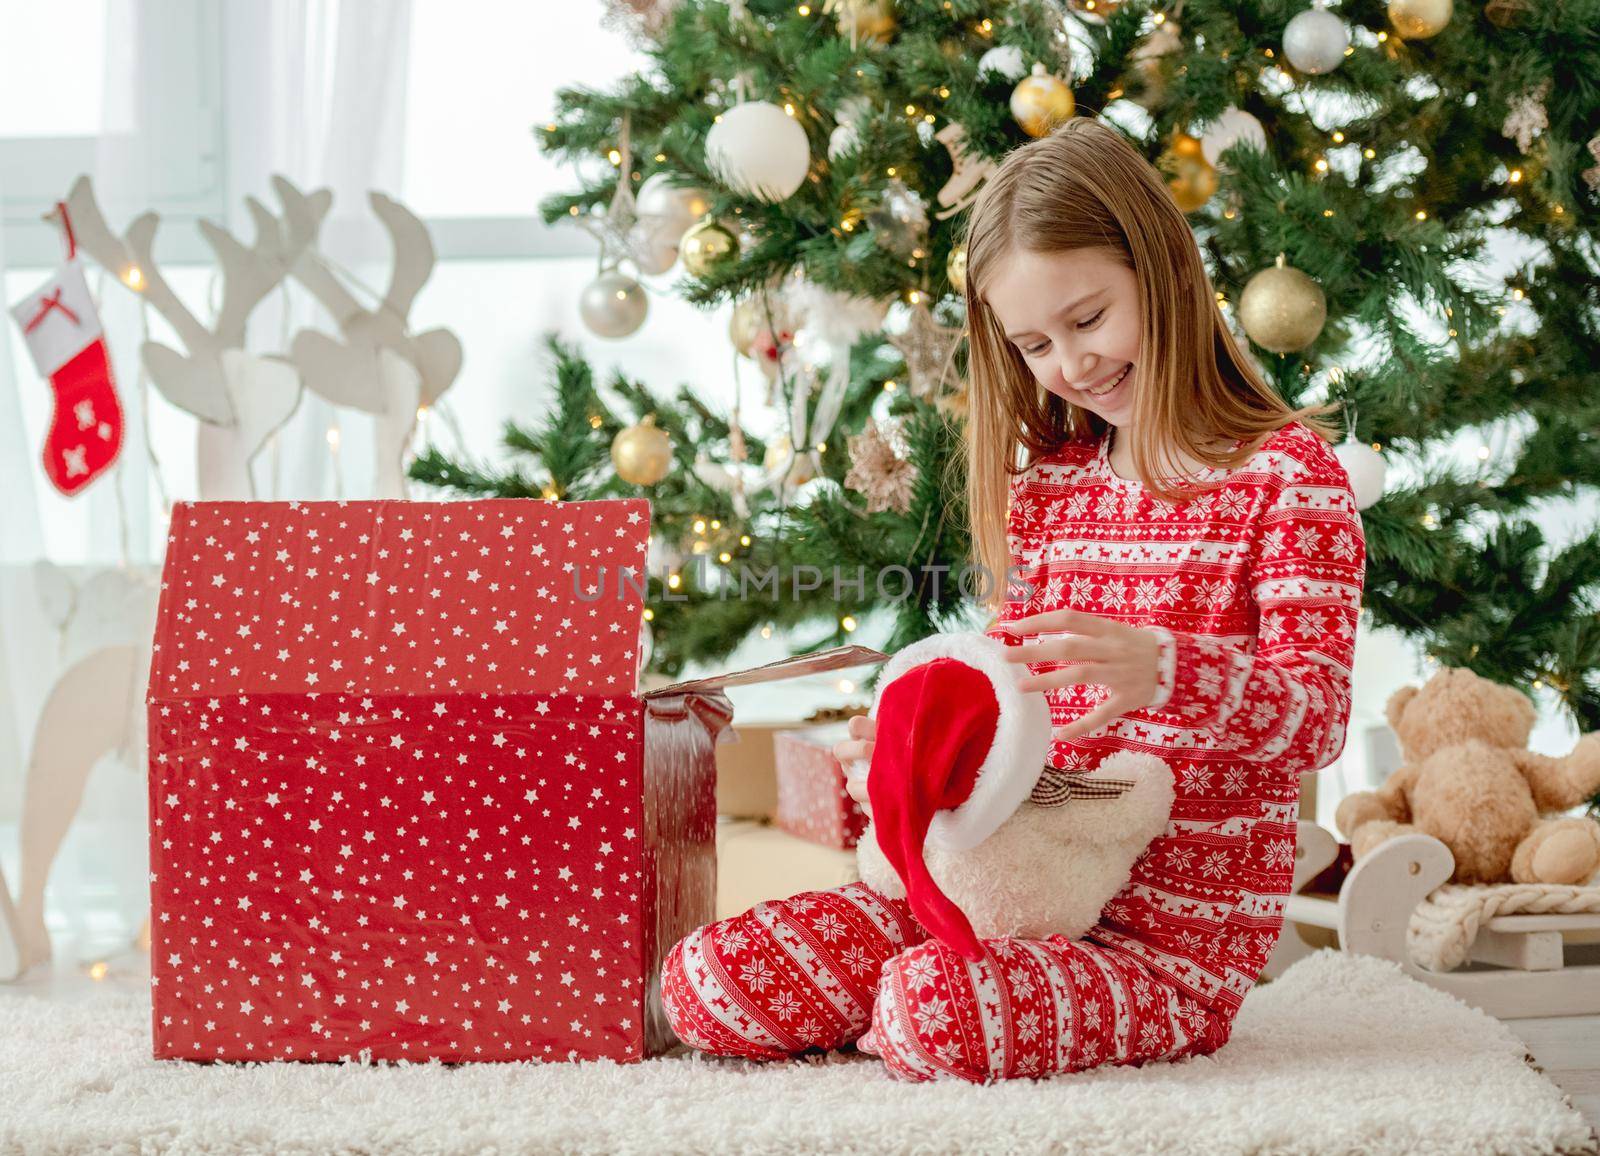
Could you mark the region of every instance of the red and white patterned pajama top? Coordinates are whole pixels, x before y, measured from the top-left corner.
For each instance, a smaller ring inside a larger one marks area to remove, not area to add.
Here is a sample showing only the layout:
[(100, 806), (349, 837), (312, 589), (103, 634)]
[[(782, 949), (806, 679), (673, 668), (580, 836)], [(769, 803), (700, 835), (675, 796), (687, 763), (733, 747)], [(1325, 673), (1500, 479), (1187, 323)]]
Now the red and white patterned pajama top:
[[(1130, 881), (1081, 940), (986, 940), (992, 958), (971, 964), (928, 937), (905, 906), (857, 883), (764, 904), (694, 933), (674, 947), (662, 969), (663, 999), (673, 1026), (691, 1047), (765, 1059), (856, 1040), (903, 1079), (953, 1075), (976, 1081), (1077, 1070), (1105, 1063), (1139, 1063), (1213, 1051), (1227, 1040), (1234, 1016), (1277, 940), (1293, 872), (1299, 776), (1330, 764), (1343, 749), (1351, 702), (1351, 669), (1366, 562), (1362, 524), (1345, 470), (1322, 438), (1297, 421), (1275, 432), (1240, 468), (1201, 474), (1225, 486), (1180, 504), (1161, 502), (1110, 469), (1106, 439), (1069, 445), (1038, 459), (1013, 482), (1009, 532), (1014, 562), (1032, 593), (1006, 602), (1000, 621), (1066, 607), (1159, 632), (1162, 680), (1156, 700), (1087, 736), (1054, 745), (1050, 761), (1069, 770), (1091, 770), (1116, 750), (1146, 751), (1165, 760), (1175, 773), (1176, 798), (1169, 826), (1134, 864)], [(1074, 722), (1104, 698), (1100, 686), (1072, 686), (1047, 693), (1056, 726)]]

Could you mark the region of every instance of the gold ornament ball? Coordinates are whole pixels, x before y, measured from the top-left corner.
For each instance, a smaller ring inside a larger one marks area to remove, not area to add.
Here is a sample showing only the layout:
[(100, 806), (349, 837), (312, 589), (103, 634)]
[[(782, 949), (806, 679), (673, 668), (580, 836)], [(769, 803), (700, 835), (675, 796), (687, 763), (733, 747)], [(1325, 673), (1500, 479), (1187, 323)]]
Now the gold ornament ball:
[(1010, 109), (1014, 118), (1028, 135), (1037, 138), (1047, 135), (1052, 129), (1070, 119), (1075, 114), (1075, 99), (1069, 85), (1059, 77), (1046, 72), (1043, 64), (1035, 64), (1031, 75), (1022, 79), (1015, 87), (1010, 99)]
[(763, 468), (769, 475), (783, 466), (786, 461), (791, 461), (781, 484), (790, 487), (802, 486), (815, 477), (815, 470), (809, 454), (793, 454), (791, 439), (788, 435), (781, 435), (769, 442), (763, 460)]
[(838, 10), (838, 29), (842, 36), (881, 42), (887, 42), (895, 31), (896, 23), (893, 7), (893, 0), (843, 0)]
[(1187, 158), (1192, 157), (1205, 158), (1204, 147), (1200, 139), (1182, 131), (1174, 131), (1169, 147), (1171, 152), (1176, 156)]
[(680, 259), (688, 272), (697, 277), (704, 277), (738, 255), (738, 241), (729, 230), (707, 217), (689, 228), (680, 239)]
[(1109, 18), (1121, 6), (1121, 0), (1069, 0), (1069, 7), (1075, 11), (1091, 17), (1097, 17), (1103, 20)]
[(1503, 30), (1520, 26), (1533, 13), (1533, 0), (1489, 0), (1484, 9), (1484, 15), (1493, 24)]
[(752, 347), (761, 330), (765, 328), (764, 311), (760, 300), (755, 297), (748, 297), (737, 303), (732, 312), (729, 324), (729, 339), (736, 351), (744, 356), (750, 356)]
[(1238, 303), (1240, 321), (1250, 341), (1277, 354), (1294, 352), (1310, 346), (1322, 331), (1327, 315), (1325, 294), (1315, 280), (1303, 272), (1285, 265), (1281, 255), (1276, 265), (1258, 272), (1247, 283)]
[(625, 481), (639, 486), (651, 486), (663, 479), (669, 471), (672, 463), (672, 443), (668, 434), (655, 426), (654, 415), (649, 415), (637, 424), (621, 430), (614, 439), (611, 448), (611, 458), (617, 475)]
[(1449, 23), (1453, 14), (1453, 0), (1389, 0), (1388, 15), (1395, 29), (1403, 39), (1409, 40), (1430, 38), (1441, 32)]
[(1206, 159), (1200, 140), (1188, 134), (1179, 132), (1175, 135), (1161, 166), (1168, 174), (1167, 184), (1180, 211), (1187, 213), (1193, 212), (1205, 205), (1216, 192), (1219, 182), (1218, 174)]
[(957, 293), (965, 293), (967, 261), (967, 251), (965, 243), (959, 243), (951, 249), (947, 261), (947, 276), (951, 286)]
[(964, 420), (968, 417), (970, 408), (967, 388), (963, 385), (955, 391), (941, 395), (935, 401), (936, 408), (949, 418)]
[(767, 443), (767, 447), (763, 459), (763, 469), (768, 472), (775, 470), (791, 454), (791, 441), (788, 435), (781, 435)]
[(1155, 29), (1131, 55), (1132, 72), (1138, 83), (1131, 99), (1150, 110), (1158, 109), (1166, 102), (1168, 85), (1162, 62), (1163, 57), (1181, 49), (1183, 45), (1181, 29), (1174, 20), (1168, 19)]

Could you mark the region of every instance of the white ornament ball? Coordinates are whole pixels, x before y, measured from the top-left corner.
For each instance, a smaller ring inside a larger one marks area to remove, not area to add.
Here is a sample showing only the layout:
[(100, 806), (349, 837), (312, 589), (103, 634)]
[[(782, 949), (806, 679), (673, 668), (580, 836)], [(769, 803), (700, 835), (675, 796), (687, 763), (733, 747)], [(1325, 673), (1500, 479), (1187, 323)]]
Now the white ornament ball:
[(1343, 62), (1351, 37), (1349, 28), (1335, 15), (1321, 8), (1313, 8), (1298, 14), (1286, 25), (1283, 41), (1285, 55), (1296, 69), (1309, 74), (1319, 75), (1331, 72)]
[(830, 133), (828, 149), (829, 160), (836, 160), (841, 156), (855, 149), (859, 141), (859, 133), (856, 123), (840, 123)]
[(977, 69), (979, 80), (989, 79), (993, 75), (1014, 83), (1028, 73), (1021, 48), (1014, 45), (1002, 45), (990, 49), (979, 58)]
[(1386, 472), (1386, 463), (1383, 456), (1366, 443), (1351, 438), (1334, 447), (1334, 454), (1344, 466), (1348, 475), (1358, 509), (1365, 509), (1379, 501), (1383, 495)]
[(641, 617), (638, 647), (639, 653), (638, 657), (637, 678), (642, 680), (653, 654), (653, 629), (649, 620)]
[(668, 173), (658, 172), (645, 179), (641, 184), (635, 196), (635, 212), (663, 236), (670, 235), (674, 241), (693, 224), (710, 211), (710, 200), (702, 190), (694, 187), (675, 184)]
[(872, 109), (869, 101), (864, 98), (857, 96), (845, 99), (838, 108), (835, 119), (837, 125), (830, 134), (828, 152), (829, 160), (835, 160), (840, 156), (855, 149), (859, 143), (859, 125), (862, 119), (871, 114)]
[(809, 139), (796, 119), (766, 100), (740, 103), (724, 113), (707, 134), (705, 145), (707, 164), (731, 189), (770, 202), (785, 200), (801, 187), (810, 165)]
[(648, 298), (642, 286), (632, 277), (615, 271), (601, 274), (586, 286), (580, 297), (579, 313), (586, 326), (599, 337), (622, 338), (634, 333), (643, 323), (648, 312)]
[(1229, 107), (1207, 129), (1201, 138), (1202, 151), (1208, 163), (1215, 168), (1220, 167), (1219, 158), (1221, 152), (1239, 141), (1248, 141), (1264, 151), (1267, 145), (1265, 132), (1260, 122), (1251, 114), (1235, 107)]

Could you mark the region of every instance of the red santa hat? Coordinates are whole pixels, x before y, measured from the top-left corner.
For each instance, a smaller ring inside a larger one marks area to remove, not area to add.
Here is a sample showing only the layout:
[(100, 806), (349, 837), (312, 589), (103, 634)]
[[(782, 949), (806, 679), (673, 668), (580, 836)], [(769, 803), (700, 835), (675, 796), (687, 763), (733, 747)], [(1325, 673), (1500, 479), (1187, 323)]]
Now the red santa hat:
[[(903, 883), (914, 915), (932, 934), (970, 960), (984, 955), (966, 915), (947, 897), (929, 873), (923, 854), (925, 844), (953, 851), (969, 850), (994, 833), (1030, 794), (1042, 773), (1051, 741), (1050, 711), (1042, 692), (1023, 693), (1015, 684), (1027, 669), (1006, 659), (1004, 644), (979, 632), (934, 635), (900, 651), (886, 666), (872, 711), (877, 727), (867, 784), (873, 819), (870, 833)], [(857, 760), (851, 773), (861, 774), (862, 761)]]

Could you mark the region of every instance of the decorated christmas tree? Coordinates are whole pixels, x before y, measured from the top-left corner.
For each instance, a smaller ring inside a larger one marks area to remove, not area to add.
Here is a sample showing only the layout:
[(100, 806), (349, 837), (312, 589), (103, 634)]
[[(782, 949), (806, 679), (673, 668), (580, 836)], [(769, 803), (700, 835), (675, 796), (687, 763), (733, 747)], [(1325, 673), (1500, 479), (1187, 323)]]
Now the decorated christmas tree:
[[(1299, 1), (933, 0), (627, 0), (612, 12), (647, 48), (652, 68), (608, 90), (567, 89), (536, 134), (542, 148), (576, 163), (608, 158), (603, 175), (541, 206), (546, 219), (570, 218), (601, 239), (600, 271), (579, 304), (597, 335), (624, 338), (644, 321), (651, 277), (697, 304), (734, 304), (730, 339), (766, 386), (719, 413), (692, 390), (614, 382), (626, 421), (601, 401), (588, 368), (568, 349), (558, 357), (559, 389), (545, 430), (507, 433), (528, 464), (510, 476), (425, 457), (413, 475), (464, 491), (578, 498), (625, 492), (651, 496), (669, 574), (652, 584), (658, 669), (722, 657), (752, 631), (793, 628), (796, 650), (839, 641), (875, 609), (893, 614), (890, 649), (979, 615), (961, 499), (963, 218), (987, 174), (1006, 152), (1073, 116), (1102, 117), (1160, 167), (1191, 222), (1224, 311), (1287, 401), (1342, 403), (1344, 460), (1364, 515), (1370, 620), (1402, 630), (1434, 658), (1516, 686), (1551, 688), (1585, 729), (1600, 727), (1600, 532), (1548, 541), (1539, 516), (1554, 504), (1593, 501), (1600, 470), (1600, 278), (1600, 0), (1351, 1), (1332, 9)], [(746, 571), (776, 571), (780, 597), (737, 597)], [(762, 443), (743, 429), (756, 410), (780, 415), (778, 435)]]

